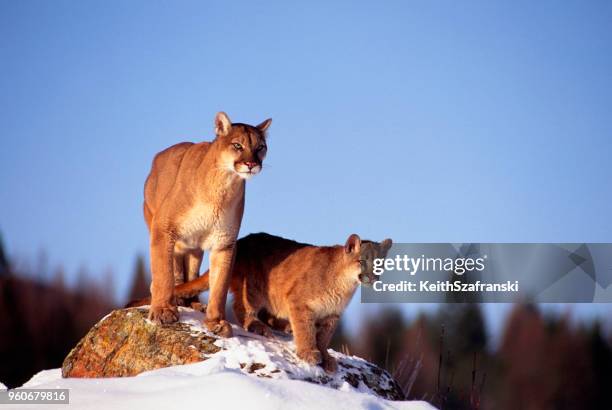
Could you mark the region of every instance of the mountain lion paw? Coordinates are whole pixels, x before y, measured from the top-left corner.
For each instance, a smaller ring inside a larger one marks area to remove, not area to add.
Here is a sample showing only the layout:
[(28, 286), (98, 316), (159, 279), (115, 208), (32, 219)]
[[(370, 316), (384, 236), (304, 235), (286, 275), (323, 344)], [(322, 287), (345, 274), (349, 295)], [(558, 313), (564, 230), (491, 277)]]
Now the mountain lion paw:
[(152, 305), (149, 310), (148, 319), (158, 324), (168, 324), (173, 323), (178, 321), (179, 317), (178, 310), (176, 306), (167, 305), (163, 306), (154, 306)]
[(337, 363), (336, 359), (329, 355), (323, 359), (323, 361), (322, 366), (326, 373), (332, 374), (336, 372), (337, 370)]
[(231, 325), (227, 321), (223, 320), (212, 320), (206, 321), (204, 323), (208, 329), (208, 330), (217, 335), (226, 338), (232, 337), (233, 333)]
[(288, 334), (292, 334), (292, 329), (289, 321), (288, 320), (280, 319), (274, 317), (270, 317), (269, 319), (268, 317), (267, 323), (269, 327), (275, 330)]
[(267, 337), (271, 337), (271, 333), (269, 327), (262, 322), (258, 320), (254, 320), (248, 325), (246, 330), (252, 333)]
[(206, 313), (206, 311), (207, 305), (200, 302), (191, 302), (189, 306), (192, 309), (199, 312)]
[(317, 350), (313, 350), (311, 351), (307, 351), (299, 352), (298, 350), (298, 357), (307, 363), (311, 365), (317, 365), (322, 362), (322, 357), (321, 353)]

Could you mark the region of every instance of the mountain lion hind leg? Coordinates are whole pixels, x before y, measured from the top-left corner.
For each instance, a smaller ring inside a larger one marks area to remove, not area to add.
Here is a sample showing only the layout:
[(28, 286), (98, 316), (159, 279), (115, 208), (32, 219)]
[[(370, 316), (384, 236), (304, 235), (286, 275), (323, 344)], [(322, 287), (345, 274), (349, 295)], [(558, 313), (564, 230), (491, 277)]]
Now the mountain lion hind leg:
[(245, 330), (262, 336), (269, 337), (272, 335), (269, 327), (258, 318), (258, 315), (261, 310), (262, 302), (260, 297), (254, 289), (249, 289), (247, 280), (243, 280), (234, 290), (234, 295), (235, 299), (234, 306), (234, 311), (239, 322)]
[[(190, 282), (198, 278), (203, 258), (203, 251), (198, 249), (187, 251), (184, 257), (184, 264), (185, 282)], [(197, 295), (185, 298), (182, 301), (185, 307), (186, 306), (198, 311), (205, 313), (206, 309), (206, 305), (201, 303), (198, 296)]]

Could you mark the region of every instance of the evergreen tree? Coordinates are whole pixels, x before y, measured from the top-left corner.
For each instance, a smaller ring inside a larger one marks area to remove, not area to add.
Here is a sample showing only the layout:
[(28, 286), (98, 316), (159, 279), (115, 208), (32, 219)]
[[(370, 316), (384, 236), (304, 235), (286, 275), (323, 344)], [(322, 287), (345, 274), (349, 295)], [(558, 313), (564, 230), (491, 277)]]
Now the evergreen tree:
[(131, 289), (129, 295), (128, 301), (130, 301), (143, 298), (149, 295), (149, 288), (148, 286), (149, 282), (145, 263), (143, 255), (138, 255), (137, 257), (135, 266), (133, 274), (133, 279)]
[(9, 275), (11, 271), (8, 259), (5, 252), (3, 239), (1, 233), (0, 235), (0, 277)]

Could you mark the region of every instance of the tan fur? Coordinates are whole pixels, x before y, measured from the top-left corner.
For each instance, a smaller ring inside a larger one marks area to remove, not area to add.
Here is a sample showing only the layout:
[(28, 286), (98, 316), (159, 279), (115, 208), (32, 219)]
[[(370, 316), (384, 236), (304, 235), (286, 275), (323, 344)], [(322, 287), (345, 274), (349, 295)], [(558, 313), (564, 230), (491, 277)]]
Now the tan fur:
[[(236, 250), (236, 261), (233, 268), (230, 288), (234, 296), (234, 313), (239, 322), (246, 330), (265, 335), (269, 335), (269, 329), (260, 319), (262, 312), (271, 315), (270, 322), (279, 325), (288, 320), (294, 334), (298, 357), (312, 364), (323, 363), (323, 367), (330, 372), (336, 371), (336, 363), (327, 351), (328, 346), (340, 316), (353, 295), (360, 281), (371, 283), (375, 278), (372, 267), (374, 258), (385, 257), (391, 245), (391, 240), (387, 239), (381, 243), (363, 241), (356, 235), (351, 235), (344, 246), (331, 246), (321, 247), (304, 244), (264, 233), (249, 235), (237, 241)], [(179, 297), (192, 297), (209, 288), (209, 274), (207, 273), (197, 279), (177, 286), (175, 292)], [(144, 299), (128, 305), (135, 306), (147, 304), (149, 300)]]
[(175, 145), (157, 154), (145, 184), (144, 217), (150, 232), (150, 247), (152, 278), (150, 319), (164, 324), (179, 319), (173, 291), (175, 285), (197, 277), (202, 259), (204, 250), (211, 250), (210, 258), (212, 285), (206, 323), (211, 330), (226, 336), (231, 336), (231, 328), (224, 318), (224, 309), (234, 255), (235, 242), (241, 223), (244, 206), (245, 180), (259, 172), (266, 153), (265, 133), (271, 122), (267, 120), (256, 127), (244, 124), (232, 124), (225, 113), (218, 113), (215, 119), (216, 137), (214, 141), (197, 143), (186, 142)]

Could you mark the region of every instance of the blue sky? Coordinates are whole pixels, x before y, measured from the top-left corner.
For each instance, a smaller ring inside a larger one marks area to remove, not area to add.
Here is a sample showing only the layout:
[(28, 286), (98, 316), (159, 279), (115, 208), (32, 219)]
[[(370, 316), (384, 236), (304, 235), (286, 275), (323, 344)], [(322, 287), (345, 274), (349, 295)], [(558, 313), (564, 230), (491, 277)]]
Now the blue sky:
[(272, 116), (268, 155), (263, 173), (249, 182), (242, 234), (264, 231), (318, 244), (341, 243), (353, 231), (371, 239), (393, 238), (397, 242), (612, 242), (612, 162), (612, 4), (604, 1), (532, 2), (451, 1), (311, 2), (294, 5), (283, 2), (131, 2), (23, 1), (0, 3), (0, 97), (2, 149), (0, 153), (0, 230), (12, 256), (31, 259), (44, 248), (52, 265), (63, 264), (71, 275), (83, 264), (96, 274), (110, 267), (115, 271), (118, 291), (124, 294), (137, 252), (147, 252), (147, 233), (141, 213), (142, 189), (154, 153), (181, 140), (211, 140), (213, 114), (224, 109), (235, 122), (257, 123)]

